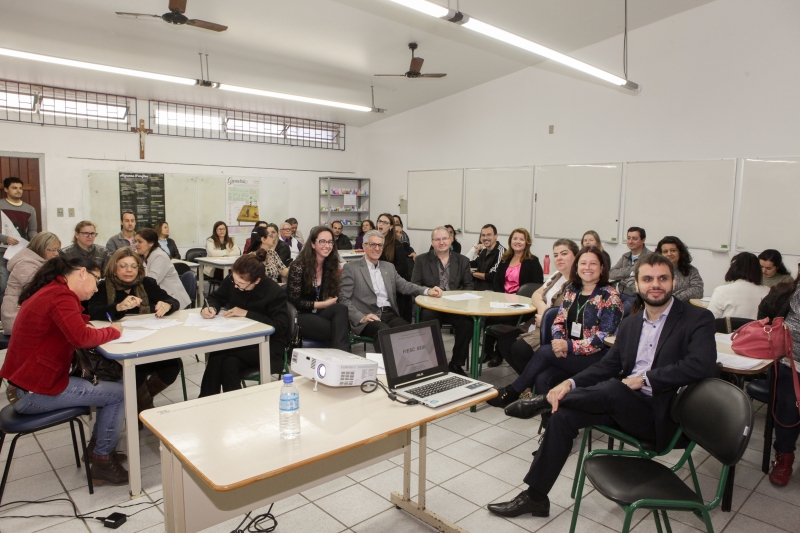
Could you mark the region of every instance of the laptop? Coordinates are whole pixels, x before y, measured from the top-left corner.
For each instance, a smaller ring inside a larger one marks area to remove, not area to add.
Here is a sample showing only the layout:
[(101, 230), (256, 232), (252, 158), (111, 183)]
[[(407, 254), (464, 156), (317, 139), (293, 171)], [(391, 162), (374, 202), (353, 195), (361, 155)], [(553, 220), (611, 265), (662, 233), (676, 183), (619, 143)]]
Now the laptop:
[(377, 338), (381, 346), (388, 386), (401, 397), (416, 400), (429, 407), (436, 408), (488, 390), (493, 388), (490, 384), (449, 372), (446, 355), (439, 322), (434, 320), (378, 331)]

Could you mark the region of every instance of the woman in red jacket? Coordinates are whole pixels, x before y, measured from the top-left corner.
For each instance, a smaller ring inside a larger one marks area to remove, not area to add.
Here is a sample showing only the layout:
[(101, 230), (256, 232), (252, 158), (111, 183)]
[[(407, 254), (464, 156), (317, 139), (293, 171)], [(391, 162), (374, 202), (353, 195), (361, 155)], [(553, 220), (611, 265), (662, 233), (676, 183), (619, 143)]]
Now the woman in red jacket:
[(97, 289), (100, 277), (100, 266), (90, 259), (80, 258), (67, 260), (57, 257), (45, 262), (19, 296), (20, 308), (0, 376), (8, 380), (7, 396), (15, 411), (21, 414), (37, 414), (75, 406), (97, 406), (97, 416), (87, 458), (91, 463), (91, 474), (95, 484), (123, 485), (128, 483), (128, 473), (120, 464), (124, 456), (115, 452), (124, 420), (124, 400), (122, 383), (101, 381), (94, 385), (85, 379), (69, 376), (74, 350), (78, 348), (91, 348), (119, 338), (123, 327), (119, 324), (97, 330), (89, 322), (89, 317), (83, 314), (81, 301), (90, 299)]

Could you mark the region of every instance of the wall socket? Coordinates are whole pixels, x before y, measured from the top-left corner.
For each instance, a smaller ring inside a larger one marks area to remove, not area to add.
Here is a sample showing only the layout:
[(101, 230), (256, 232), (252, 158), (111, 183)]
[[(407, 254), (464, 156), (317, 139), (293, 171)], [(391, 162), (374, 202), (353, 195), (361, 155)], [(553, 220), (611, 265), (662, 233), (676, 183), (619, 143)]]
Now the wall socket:
[(62, 208), (57, 208), (57, 217), (63, 217), (64, 215), (64, 209)]
[(71, 217), (75, 217), (75, 209), (73, 208), (69, 208), (68, 211), (68, 216)]

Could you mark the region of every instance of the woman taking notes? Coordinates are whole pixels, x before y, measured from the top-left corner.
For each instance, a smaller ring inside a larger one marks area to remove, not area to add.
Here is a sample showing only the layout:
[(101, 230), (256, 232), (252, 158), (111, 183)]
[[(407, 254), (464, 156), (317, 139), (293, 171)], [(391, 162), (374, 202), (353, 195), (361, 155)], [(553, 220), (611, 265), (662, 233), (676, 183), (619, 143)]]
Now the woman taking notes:
[(762, 284), (770, 288), (780, 283), (789, 283), (793, 282), (793, 278), (783, 262), (781, 253), (777, 250), (773, 249), (766, 249), (758, 257), (761, 266), (762, 274)]
[(599, 249), (602, 253), (609, 265), (610, 265), (610, 258), (609, 254), (605, 251), (603, 247), (598, 233), (593, 230), (588, 230), (583, 236), (581, 242), (581, 247), (595, 247)]
[(714, 314), (715, 318), (728, 317), (734, 317), (756, 319), (760, 302), (769, 293), (769, 288), (761, 284), (762, 280), (761, 266), (758, 259), (754, 254), (747, 252), (742, 252), (732, 258), (729, 269), (725, 276), (726, 284), (717, 287), (712, 294), (708, 309)]
[(179, 305), (178, 309), (185, 309), (191, 304), (191, 300), (182, 283), (180, 277), (170, 259), (160, 246), (157, 233), (153, 229), (145, 228), (135, 233), (135, 250), (142, 258), (146, 267), (145, 275), (155, 281), (170, 296), (178, 301)]
[[(234, 241), (229, 235), (227, 226), (223, 221), (219, 221), (214, 224), (212, 234), (206, 241), (206, 248), (208, 257), (236, 257), (241, 255), (241, 251)], [(204, 266), (204, 275), (218, 279), (222, 279), (222, 269), (218, 269), (210, 266)], [(198, 290), (203, 290), (203, 288), (198, 288)]]
[(128, 474), (121, 464), (123, 457), (115, 453), (124, 421), (124, 406), (123, 385), (119, 382), (98, 381), (96, 385), (82, 378), (69, 376), (75, 348), (92, 348), (120, 337), (122, 325), (117, 323), (105, 328), (92, 328), (80, 302), (90, 299), (97, 289), (101, 273), (100, 266), (92, 260), (79, 258), (67, 260), (57, 257), (46, 262), (36, 273), (19, 298), (21, 305), (15, 331), (9, 344), (0, 376), (8, 380), (7, 395), (16, 412), (22, 414), (39, 414), (69, 407), (82, 406), (98, 407), (88, 455), (93, 483), (98, 485), (106, 482), (113, 485), (128, 484)]
[(337, 303), (341, 280), (337, 258), (333, 250), (333, 235), (329, 227), (317, 226), (311, 230), (309, 237), (296, 259), (289, 268), (288, 291), (288, 299), (298, 310), (298, 323), (304, 338), (328, 342), (329, 347), (350, 352), (348, 312), (346, 305)]
[(659, 241), (655, 251), (667, 258), (674, 265), (675, 283), (673, 295), (676, 299), (683, 301), (702, 298), (704, 293), (704, 284), (699, 272), (695, 267), (691, 265), (692, 257), (684, 243), (678, 237), (668, 236)]
[(522, 373), (512, 384), (502, 389), (497, 397), (486, 402), (497, 407), (505, 407), (517, 399), (527, 389), (535, 386), (536, 394), (547, 394), (551, 386), (571, 377), (599, 361), (609, 349), (603, 342), (606, 337), (615, 334), (622, 318), (622, 302), (618, 292), (608, 284), (609, 269), (598, 248), (583, 248), (578, 254), (572, 267), (568, 286), (557, 316), (552, 327), (553, 339), (550, 345), (541, 346), (534, 354)]
[(153, 228), (158, 236), (158, 243), (162, 249), (168, 256), (171, 259), (181, 259), (181, 255), (174, 241), (168, 236), (170, 235), (169, 224), (164, 220), (160, 220), (155, 223)]
[[(232, 275), (225, 279), (217, 290), (208, 296), (208, 307), (203, 308), (201, 313), (204, 318), (210, 319), (219, 314), (227, 318), (234, 317), (244, 317), (275, 327), (275, 333), (269, 337), (271, 373), (281, 374), (284, 363), (283, 357), (289, 325), (289, 319), (286, 303), (287, 299), (282, 289), (266, 275), (263, 264), (253, 253), (238, 258), (232, 267)], [(259, 364), (259, 346), (248, 346), (214, 352), (210, 354), (201, 383), (200, 397), (218, 394), (221, 387), (224, 392), (241, 389), (241, 371), (246, 368), (257, 368)], [(263, 254), (263, 249), (256, 252)]]
[(14, 322), (19, 310), (18, 298), (24, 287), (34, 276), (37, 270), (47, 261), (59, 256), (61, 244), (59, 239), (55, 234), (48, 232), (43, 232), (36, 235), (25, 249), (21, 250), (8, 261), (7, 267), (9, 274), (5, 295), (0, 310), (2, 318), (3, 334), (11, 335)]

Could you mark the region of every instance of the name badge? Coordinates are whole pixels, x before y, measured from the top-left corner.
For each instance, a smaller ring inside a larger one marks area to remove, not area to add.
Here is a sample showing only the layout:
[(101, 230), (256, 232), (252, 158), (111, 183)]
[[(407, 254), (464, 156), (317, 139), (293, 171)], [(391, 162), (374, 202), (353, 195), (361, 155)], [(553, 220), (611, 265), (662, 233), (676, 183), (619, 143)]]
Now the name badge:
[(571, 329), (571, 336), (573, 337), (580, 338), (582, 334), (582, 324), (576, 322), (572, 324)]

